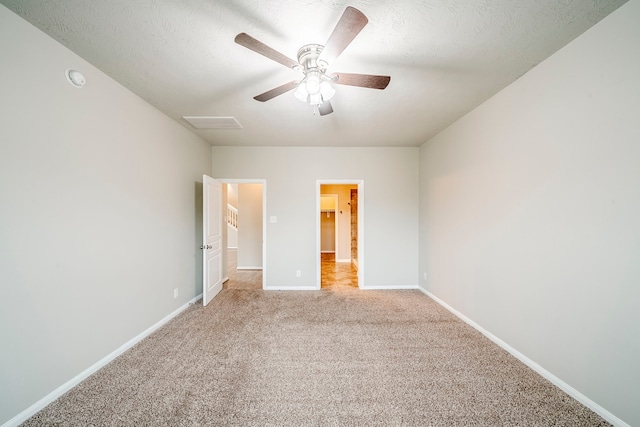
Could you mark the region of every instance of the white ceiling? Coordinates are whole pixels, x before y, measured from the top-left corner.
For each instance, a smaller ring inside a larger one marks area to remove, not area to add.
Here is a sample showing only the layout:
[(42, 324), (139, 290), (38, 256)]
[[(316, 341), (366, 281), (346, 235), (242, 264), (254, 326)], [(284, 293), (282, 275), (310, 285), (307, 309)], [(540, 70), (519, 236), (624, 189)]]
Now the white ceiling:
[[(244, 128), (237, 130), (193, 130), (213, 145), (255, 146), (418, 146), (509, 84), (620, 6), (626, 0), (348, 0), (246, 0), (226, 1), (204, 0), (127, 0), (98, 1), (76, 0), (0, 0), (3, 4), (189, 129), (193, 129), (182, 116), (234, 116)], [(348, 4), (359, 9), (370, 19), (368, 24), (328, 71), (391, 75), (391, 82), (385, 91), (338, 85), (332, 103), (335, 113), (325, 116), (315, 116), (311, 107), (298, 101), (290, 92), (261, 104), (252, 97), (302, 75), (234, 43), (234, 36), (244, 31), (294, 60), (298, 49), (308, 43), (324, 44)]]

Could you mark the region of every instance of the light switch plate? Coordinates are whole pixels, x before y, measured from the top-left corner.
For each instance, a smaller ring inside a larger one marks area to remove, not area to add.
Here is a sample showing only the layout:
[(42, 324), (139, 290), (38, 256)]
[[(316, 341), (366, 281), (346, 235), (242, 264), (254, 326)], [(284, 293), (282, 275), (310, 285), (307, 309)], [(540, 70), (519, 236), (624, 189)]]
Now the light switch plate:
[(270, 223), (277, 223), (277, 216), (270, 216)]

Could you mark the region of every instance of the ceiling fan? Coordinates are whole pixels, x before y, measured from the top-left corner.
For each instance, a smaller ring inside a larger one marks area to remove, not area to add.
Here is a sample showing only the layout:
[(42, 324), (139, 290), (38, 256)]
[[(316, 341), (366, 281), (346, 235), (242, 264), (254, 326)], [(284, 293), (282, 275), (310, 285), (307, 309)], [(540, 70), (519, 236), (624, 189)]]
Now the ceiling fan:
[(303, 79), (289, 82), (254, 97), (258, 101), (264, 102), (292, 90), (298, 99), (313, 106), (314, 112), (318, 112), (322, 116), (332, 113), (333, 109), (329, 101), (336, 92), (331, 83), (384, 90), (390, 82), (390, 76), (386, 76), (346, 73), (327, 73), (328, 68), (354, 39), (369, 21), (359, 9), (348, 6), (324, 46), (316, 44), (308, 44), (299, 49), (296, 61), (286, 56), (247, 34), (242, 32), (235, 37), (235, 42), (249, 49), (290, 68), (301, 71), (304, 75)]

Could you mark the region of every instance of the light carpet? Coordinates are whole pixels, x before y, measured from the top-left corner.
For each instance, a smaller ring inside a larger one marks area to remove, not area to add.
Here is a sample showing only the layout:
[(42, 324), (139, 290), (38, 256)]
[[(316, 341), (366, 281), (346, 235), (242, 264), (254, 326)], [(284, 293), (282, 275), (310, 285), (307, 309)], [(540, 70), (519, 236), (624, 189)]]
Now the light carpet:
[(206, 308), (196, 304), (27, 421), (26, 426), (186, 426), (209, 425), (267, 426), (597, 426), (608, 423), (418, 291), (366, 291), (343, 289), (286, 292), (225, 289)]

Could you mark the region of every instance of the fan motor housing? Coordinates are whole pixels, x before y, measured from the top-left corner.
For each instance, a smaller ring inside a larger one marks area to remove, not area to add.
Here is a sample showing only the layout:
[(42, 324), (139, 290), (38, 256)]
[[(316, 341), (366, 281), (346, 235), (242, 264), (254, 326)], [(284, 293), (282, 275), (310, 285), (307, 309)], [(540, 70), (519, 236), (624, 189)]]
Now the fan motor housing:
[(299, 64), (303, 67), (305, 73), (310, 70), (314, 69), (318, 69), (322, 71), (326, 70), (327, 64), (323, 61), (318, 61), (318, 58), (323, 50), (324, 46), (317, 44), (308, 44), (299, 49), (297, 56)]

